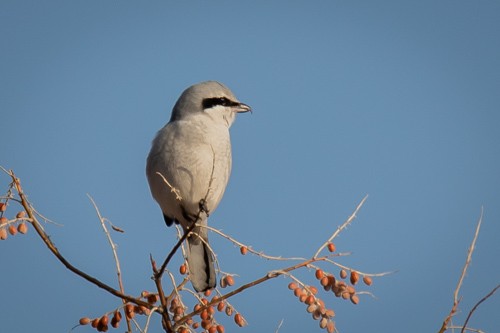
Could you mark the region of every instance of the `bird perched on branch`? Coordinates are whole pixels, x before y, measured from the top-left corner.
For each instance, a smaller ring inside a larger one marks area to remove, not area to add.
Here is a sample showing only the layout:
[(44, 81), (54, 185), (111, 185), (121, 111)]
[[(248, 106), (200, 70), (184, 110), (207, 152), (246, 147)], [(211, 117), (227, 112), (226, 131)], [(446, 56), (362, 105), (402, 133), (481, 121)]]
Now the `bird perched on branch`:
[(195, 290), (201, 292), (215, 287), (216, 278), (212, 253), (208, 245), (208, 232), (206, 228), (208, 215), (216, 209), (224, 193), (230, 175), (232, 161), (229, 129), (234, 121), (237, 113), (247, 112), (251, 110), (249, 106), (240, 102), (226, 86), (216, 81), (206, 81), (194, 85), (186, 89), (180, 96), (173, 109), (170, 120), (156, 135), (147, 159), (146, 172), (152, 195), (161, 208), (166, 223), (168, 227), (175, 223), (180, 224), (185, 232), (191, 232), (187, 239), (187, 258), (190, 279)]

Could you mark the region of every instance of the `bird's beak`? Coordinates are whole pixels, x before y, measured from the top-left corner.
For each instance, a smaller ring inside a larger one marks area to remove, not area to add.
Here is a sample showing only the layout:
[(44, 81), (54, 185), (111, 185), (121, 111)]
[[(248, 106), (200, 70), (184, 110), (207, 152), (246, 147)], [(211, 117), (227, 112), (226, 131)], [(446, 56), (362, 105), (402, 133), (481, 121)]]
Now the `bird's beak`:
[(243, 113), (247, 112), (252, 111), (251, 107), (249, 105), (242, 103), (240, 103), (234, 107), (234, 111), (238, 113)]

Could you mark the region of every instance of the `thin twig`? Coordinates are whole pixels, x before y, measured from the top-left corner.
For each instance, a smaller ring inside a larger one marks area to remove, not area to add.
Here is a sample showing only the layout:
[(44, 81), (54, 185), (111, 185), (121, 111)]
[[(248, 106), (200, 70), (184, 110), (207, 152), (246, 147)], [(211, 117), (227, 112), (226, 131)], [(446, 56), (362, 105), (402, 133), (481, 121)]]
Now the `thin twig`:
[(248, 246), (238, 241), (232, 237), (215, 228), (214, 228), (207, 225), (205, 226), (201, 226), (199, 227), (205, 228), (229, 240), (234, 244), (235, 244), (240, 247), (245, 247), (248, 251), (249, 252), (261, 257), (265, 259), (283, 261), (290, 260), (294, 260), (301, 261), (306, 260), (306, 258), (296, 257), (287, 257), (289, 258), (278, 256), (273, 256), (267, 255), (262, 252), (255, 251), (255, 250)]
[(471, 310), (468, 315), (464, 323), (462, 328), (461, 333), (464, 333), (464, 331), (466, 328), (467, 324), (473, 313), (478, 307), (481, 303), (485, 301), (490, 297), (500, 288), (500, 284), (494, 288), (485, 296), (478, 302), (475, 305)]
[(356, 271), (358, 274), (366, 276), (376, 277), (380, 277), (396, 273), (398, 271), (390, 271), (378, 273), (369, 273), (363, 272), (359, 270), (353, 269), (349, 267), (338, 263), (328, 258), (323, 261), (325, 261), (334, 265), (340, 268), (351, 271)]
[(467, 270), (471, 261), (472, 255), (475, 248), (475, 244), (479, 234), (480, 227), (482, 222), (483, 214), (483, 207), (481, 207), (481, 212), (477, 224), (474, 237), (468, 251), (467, 257), (460, 277), (456, 288), (454, 292), (454, 300), (452, 308), (447, 316), (443, 322), (441, 327), (438, 333), (444, 333), (447, 329), (449, 323), (451, 319), (455, 314), (458, 308), (458, 306), (461, 300), (461, 296), (459, 299), (459, 292), (461, 288)]
[(316, 258), (324, 248), (348, 226), (356, 217), (356, 215), (361, 208), (368, 197), (368, 195), (366, 195), (361, 201), (358, 205), (355, 210), (342, 225), (338, 227), (336, 231), (331, 235), (325, 243), (323, 243), (314, 255), (313, 258)]
[(463, 328), (465, 327), (460, 326), (451, 325), (447, 327), (449, 328), (448, 329), (454, 330), (457, 329), (462, 329), (464, 328), (466, 332), (467, 331), (477, 333), (485, 333), (485, 332), (479, 329), (478, 329), (467, 327)]
[(478, 221), (473, 240), (469, 249), (466, 261), (462, 270), (462, 272), (458, 283), (454, 293), (454, 302), (457, 303), (458, 301), (458, 295), (461, 288), (461, 286), (465, 277), (467, 269), (470, 264), (472, 256), (473, 253), (475, 248), (475, 244), (479, 234), (480, 228), (482, 222), (483, 212), (483, 207), (481, 207), (481, 213)]
[(162, 323), (164, 328), (167, 333), (172, 333), (174, 332), (168, 311), (167, 302), (162, 284), (161, 277), (155, 263), (154, 259), (150, 255), (150, 259), (154, 276), (153, 280), (154, 280), (158, 293), (160, 299), (161, 307), (159, 311), (162, 317)]
[(170, 188), (171, 192), (175, 194), (176, 195), (176, 199), (180, 201), (182, 200), (182, 198), (179, 192), (179, 190), (172, 186), (168, 181), (160, 172), (156, 172), (156, 174), (160, 176), (163, 180), (166, 185)]
[(275, 333), (278, 333), (280, 329), (284, 322), (284, 319), (281, 319), (280, 324), (279, 322), (277, 329), (276, 327)]
[[(103, 229), (109, 243), (111, 247), (113, 253), (116, 269), (119, 288), (122, 293), (125, 293), (121, 274), (121, 270), (120, 263), (116, 248), (116, 244), (114, 243), (108, 230), (105, 223), (106, 219), (102, 217), (102, 216), (93, 198), (88, 194), (87, 195), (93, 205), (95, 209), (101, 225)], [(128, 332), (133, 332), (131, 327), (129, 318), (126, 316), (126, 320)], [(128, 302), (124, 299), (122, 299), (123, 304), (126, 304)]]

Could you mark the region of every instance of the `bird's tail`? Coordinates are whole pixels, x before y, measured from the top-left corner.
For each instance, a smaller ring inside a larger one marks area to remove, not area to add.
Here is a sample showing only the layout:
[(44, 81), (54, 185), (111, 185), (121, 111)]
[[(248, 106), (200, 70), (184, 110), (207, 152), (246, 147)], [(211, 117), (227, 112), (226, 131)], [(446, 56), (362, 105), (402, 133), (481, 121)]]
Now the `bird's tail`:
[(215, 287), (216, 283), (216, 277), (214, 265), (214, 260), (211, 252), (208, 246), (208, 232), (206, 228), (200, 227), (195, 227), (192, 234), (187, 238), (188, 244), (187, 260), (189, 268), (189, 276), (194, 289), (198, 292), (202, 292)]

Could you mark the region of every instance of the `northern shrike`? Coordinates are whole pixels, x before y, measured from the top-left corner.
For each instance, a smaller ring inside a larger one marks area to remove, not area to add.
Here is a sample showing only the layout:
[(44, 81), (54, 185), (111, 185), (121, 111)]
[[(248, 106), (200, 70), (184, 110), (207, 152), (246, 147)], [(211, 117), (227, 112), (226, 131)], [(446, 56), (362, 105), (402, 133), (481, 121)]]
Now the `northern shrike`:
[(216, 287), (216, 277), (212, 254), (208, 247), (208, 232), (206, 228), (208, 215), (216, 209), (224, 193), (230, 175), (232, 161), (229, 129), (235, 119), (237, 113), (251, 111), (249, 106), (240, 102), (227, 87), (217, 81), (208, 81), (196, 84), (186, 89), (181, 95), (174, 106), (170, 120), (157, 134), (152, 143), (152, 147), (147, 159), (146, 172), (152, 195), (161, 208), (166, 223), (168, 227), (175, 223), (180, 224), (185, 232), (193, 231), (188, 238), (187, 257), (190, 279), (195, 290), (199, 292)]

